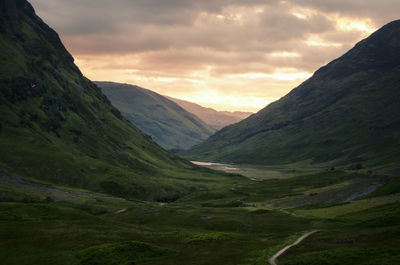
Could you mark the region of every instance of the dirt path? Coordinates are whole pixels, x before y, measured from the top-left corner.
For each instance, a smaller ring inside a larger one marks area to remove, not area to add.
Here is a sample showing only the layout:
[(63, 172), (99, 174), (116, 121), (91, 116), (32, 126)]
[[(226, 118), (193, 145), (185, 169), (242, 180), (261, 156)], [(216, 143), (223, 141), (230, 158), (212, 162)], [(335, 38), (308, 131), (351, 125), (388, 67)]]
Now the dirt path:
[(119, 210), (114, 213), (115, 214), (119, 214), (127, 211), (128, 209), (129, 208), (126, 208)]
[(299, 244), (300, 243), (305, 239), (311, 235), (317, 232), (318, 232), (318, 230), (314, 230), (314, 231), (309, 232), (303, 235), (299, 238), (292, 244), (285, 247), (279, 251), (273, 256), (268, 260), (270, 265), (277, 265), (276, 260), (277, 258), (283, 254), (289, 249), (294, 246)]

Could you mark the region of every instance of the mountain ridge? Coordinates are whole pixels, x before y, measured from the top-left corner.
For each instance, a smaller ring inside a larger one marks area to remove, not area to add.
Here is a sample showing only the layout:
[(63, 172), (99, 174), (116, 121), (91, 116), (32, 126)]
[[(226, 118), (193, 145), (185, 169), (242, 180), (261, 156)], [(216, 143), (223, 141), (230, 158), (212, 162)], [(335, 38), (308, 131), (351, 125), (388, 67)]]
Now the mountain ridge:
[[(399, 97), (399, 87), (400, 37), (400, 19), (386, 25), (366, 39), (360, 42), (342, 56), (316, 71), (312, 77), (290, 92), (284, 97), (237, 124), (226, 127), (212, 136), (204, 143), (188, 151), (186, 156), (195, 159), (209, 159), (214, 161), (263, 164), (268, 163), (286, 163), (310, 159), (315, 162), (325, 162), (337, 159), (348, 160), (379, 160), (380, 156), (388, 158), (389, 154), (385, 154), (383, 146), (398, 156), (393, 145), (397, 146), (400, 110), (396, 101)], [(366, 143), (372, 144), (369, 148)]]
[(153, 91), (137, 86), (112, 82), (95, 82), (102, 90), (111, 101), (122, 113), (131, 122), (146, 133), (152, 136), (157, 143), (168, 150), (180, 150), (187, 149), (203, 141), (216, 131), (193, 114), (188, 112), (183, 108), (174, 102), (163, 96)]
[(170, 201), (199, 188), (196, 178), (201, 177), (205, 184), (209, 178), (217, 178), (223, 176), (201, 169), (163, 149), (148, 136), (123, 117), (96, 85), (82, 75), (73, 58), (63, 45), (57, 33), (41, 20), (27, 1), (21, 0), (14, 3), (7, 0), (0, 0), (1, 11), (0, 26), (0, 170), (34, 181), (86, 189), (131, 199)]

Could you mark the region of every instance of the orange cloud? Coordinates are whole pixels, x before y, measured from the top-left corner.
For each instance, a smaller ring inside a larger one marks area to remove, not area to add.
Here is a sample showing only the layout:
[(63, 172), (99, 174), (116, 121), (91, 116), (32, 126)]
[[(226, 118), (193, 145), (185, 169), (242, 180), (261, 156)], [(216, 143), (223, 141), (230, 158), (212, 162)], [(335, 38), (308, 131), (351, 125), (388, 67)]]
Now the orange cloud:
[[(316, 0), (306, 1), (300, 0), (274, 1), (251, 0), (247, 1), (233, 0), (196, 1), (192, 0), (113, 0), (31, 0), (34, 6), (47, 23), (58, 31), (67, 48), (71, 51), (83, 73), (93, 80), (124, 82), (139, 85), (163, 94), (193, 101), (219, 109), (255, 111), (284, 95), (311, 75), (315, 70), (346, 51), (380, 25), (384, 19), (390, 20), (396, 13), (389, 7), (384, 7), (386, 2), (398, 6), (397, 1), (382, 0), (380, 7), (370, 1), (334, 1)], [(375, 16), (375, 9), (387, 9), (386, 15)]]

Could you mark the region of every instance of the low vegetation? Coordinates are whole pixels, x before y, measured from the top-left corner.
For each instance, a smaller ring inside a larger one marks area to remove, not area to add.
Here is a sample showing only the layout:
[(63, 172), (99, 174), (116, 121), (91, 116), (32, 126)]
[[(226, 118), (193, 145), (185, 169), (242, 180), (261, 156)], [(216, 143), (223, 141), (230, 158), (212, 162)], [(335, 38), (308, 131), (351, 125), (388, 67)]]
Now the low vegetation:
[(155, 259), (162, 257), (171, 255), (171, 252), (165, 249), (159, 248), (145, 243), (130, 241), (132, 242), (125, 242), (113, 244), (105, 244), (88, 248), (81, 251), (78, 253), (79, 264), (84, 265), (108, 265), (112, 264), (125, 265), (132, 265)]
[[(253, 265), (266, 264), (269, 257), (307, 231), (321, 230), (279, 258), (279, 264), (316, 264), (324, 260), (328, 264), (362, 264), (397, 264), (400, 260), (397, 236), (400, 232), (400, 194), (391, 192), (389, 187), (396, 182), (388, 182), (369, 195), (347, 203), (320, 201), (316, 204), (300, 206), (272, 206), (277, 201), (300, 201), (316, 191), (323, 193), (351, 185), (352, 180), (368, 179), (372, 176), (342, 172), (325, 172), (289, 178), (254, 181), (229, 182), (206, 191), (195, 191), (169, 204), (152, 202), (122, 200), (114, 197), (105, 197), (89, 192), (79, 200), (69, 200), (73, 194), (50, 201), (26, 201), (22, 197), (8, 193), (10, 202), (4, 200), (0, 204), (0, 258), (7, 264), (67, 264), (71, 265), (92, 264), (234, 264)], [(2, 188), (1, 193), (7, 191)]]

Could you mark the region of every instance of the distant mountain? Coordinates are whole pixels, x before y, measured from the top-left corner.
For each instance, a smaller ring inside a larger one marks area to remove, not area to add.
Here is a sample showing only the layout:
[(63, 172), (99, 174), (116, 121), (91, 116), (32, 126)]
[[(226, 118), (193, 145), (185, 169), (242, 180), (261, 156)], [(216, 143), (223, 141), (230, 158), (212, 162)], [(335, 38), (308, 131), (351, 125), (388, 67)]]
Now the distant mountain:
[(173, 101), (189, 112), (194, 114), (202, 120), (207, 124), (218, 130), (222, 129), (224, 127), (238, 122), (248, 117), (254, 113), (248, 112), (243, 112), (237, 111), (233, 112), (225, 111), (217, 111), (211, 108), (204, 107), (195, 103), (174, 98), (170, 97), (166, 97)]
[(336, 161), (334, 163), (360, 163), (364, 161), (377, 164), (399, 162), (400, 156), (400, 19), (386, 25), (366, 39), (360, 42), (347, 53), (318, 70), (312, 77), (284, 97), (239, 123), (225, 128), (215, 134), (202, 144), (195, 147), (187, 153), (188, 157), (200, 160), (260, 164), (284, 163), (305, 160), (316, 162)]
[(114, 106), (118, 108), (125, 117), (140, 129), (151, 136), (159, 144), (163, 147), (169, 150), (178, 149), (187, 149), (205, 140), (216, 131), (194, 115), (190, 113), (169, 99), (154, 92), (137, 86), (108, 82), (96, 82)]
[[(57, 34), (36, 15), (31, 5), (26, 0), (0, 0), (0, 169), (30, 179), (100, 191), (123, 197), (166, 201), (176, 199), (182, 194), (192, 191), (197, 187), (188, 179), (193, 179), (196, 167), (163, 149), (121, 115), (96, 85), (84, 77), (75, 65), (72, 56), (66, 51)], [(203, 180), (205, 175), (201, 172)]]

